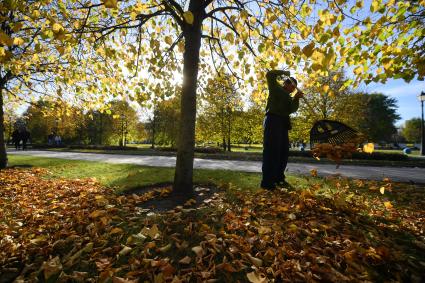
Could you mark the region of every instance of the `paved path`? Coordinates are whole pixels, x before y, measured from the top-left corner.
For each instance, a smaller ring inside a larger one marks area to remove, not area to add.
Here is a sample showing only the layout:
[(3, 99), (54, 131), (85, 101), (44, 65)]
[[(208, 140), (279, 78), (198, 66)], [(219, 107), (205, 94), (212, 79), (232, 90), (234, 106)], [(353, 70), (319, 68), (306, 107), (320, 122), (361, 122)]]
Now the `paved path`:
[[(352, 178), (382, 180), (383, 178), (387, 177), (394, 181), (406, 182), (425, 183), (425, 168), (389, 167), (362, 166), (342, 165), (337, 169), (335, 165), (329, 164), (323, 164), (289, 163), (287, 168), (289, 173), (302, 174), (310, 174), (310, 170), (316, 169), (319, 176), (324, 176), (336, 174)], [(135, 164), (147, 166), (164, 167), (175, 167), (176, 157), (158, 156), (124, 155), (116, 154), (105, 154), (89, 153), (67, 152), (41, 151), (37, 150), (21, 151), (14, 151), (10, 150), (8, 154), (27, 155), (54, 158), (94, 161), (110, 163), (127, 164)], [(194, 168), (205, 169), (219, 169), (248, 172), (261, 172), (261, 162), (255, 161), (216, 160), (211, 159), (195, 159), (194, 164)]]

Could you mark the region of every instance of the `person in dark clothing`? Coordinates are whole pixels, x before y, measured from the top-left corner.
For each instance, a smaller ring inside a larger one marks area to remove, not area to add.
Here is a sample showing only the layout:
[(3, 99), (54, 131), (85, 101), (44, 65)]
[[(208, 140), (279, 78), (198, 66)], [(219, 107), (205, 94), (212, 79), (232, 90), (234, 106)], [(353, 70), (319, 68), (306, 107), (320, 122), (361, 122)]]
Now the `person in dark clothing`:
[(298, 90), (292, 98), (291, 93), (295, 91), (297, 82), (294, 78), (287, 78), (282, 86), (277, 80), (280, 76), (284, 75), (289, 77), (290, 73), (288, 71), (276, 70), (272, 70), (267, 73), (266, 77), (269, 90), (269, 94), (266, 107), (266, 112), (264, 124), (263, 157), (261, 187), (270, 190), (275, 189), (277, 185), (284, 186), (289, 186), (286, 182), (284, 172), (287, 165), (289, 150), (289, 141), (288, 132), (291, 128), (289, 115), (297, 111), (299, 106), (299, 100), (304, 94)]
[(15, 129), (12, 134), (12, 141), (15, 146), (16, 151), (17, 150), (19, 149), (20, 141), (20, 134), (18, 129)]
[(22, 144), (22, 149), (26, 151), (27, 143), (30, 139), (30, 131), (29, 133), (26, 129), (23, 129), (22, 133), (21, 131), (21, 137), (23, 145)]
[(51, 132), (48, 136), (48, 145), (52, 145), (54, 143), (54, 139), (55, 135), (53, 131), (52, 134)]

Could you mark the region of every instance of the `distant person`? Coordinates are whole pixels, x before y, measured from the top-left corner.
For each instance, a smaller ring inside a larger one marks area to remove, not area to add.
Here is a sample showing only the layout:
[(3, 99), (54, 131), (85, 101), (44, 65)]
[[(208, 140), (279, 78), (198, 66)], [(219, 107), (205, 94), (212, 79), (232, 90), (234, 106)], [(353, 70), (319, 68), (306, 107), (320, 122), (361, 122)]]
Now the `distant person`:
[(23, 129), (21, 133), (21, 137), (23, 145), (22, 148), (24, 150), (26, 150), (27, 146), (27, 143), (30, 139), (30, 132), (25, 129)]
[(61, 137), (58, 135), (56, 135), (55, 138), (55, 144), (57, 145), (61, 145)]
[[(290, 119), (289, 115), (297, 111), (299, 106), (299, 100), (304, 94), (299, 90), (292, 98), (291, 93), (297, 89), (297, 82), (294, 78), (289, 77), (290, 72), (281, 70), (271, 70), (266, 75), (269, 92), (266, 108), (264, 127), (263, 156), (261, 187), (268, 190), (274, 190), (276, 186), (291, 187), (286, 181), (284, 172), (287, 165), (289, 150), (289, 139), (288, 132), (291, 128)], [(276, 79), (283, 75), (287, 76), (282, 86)]]
[(48, 145), (52, 145), (54, 142), (55, 134), (56, 133), (52, 132), (48, 135)]
[(20, 133), (18, 129), (15, 129), (12, 134), (12, 142), (15, 146), (16, 151), (17, 150), (19, 149), (20, 143), (21, 138)]

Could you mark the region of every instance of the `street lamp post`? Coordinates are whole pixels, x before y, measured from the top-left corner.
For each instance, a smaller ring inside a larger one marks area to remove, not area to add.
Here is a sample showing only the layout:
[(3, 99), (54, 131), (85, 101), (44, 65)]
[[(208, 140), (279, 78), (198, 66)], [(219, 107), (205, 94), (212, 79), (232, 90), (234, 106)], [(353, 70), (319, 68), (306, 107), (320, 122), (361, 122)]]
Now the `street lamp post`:
[(418, 98), (421, 102), (421, 148), (420, 153), (423, 157), (425, 154), (425, 137), (424, 120), (424, 112), (423, 107), (425, 99), (425, 92), (422, 91), (420, 95), (418, 95)]

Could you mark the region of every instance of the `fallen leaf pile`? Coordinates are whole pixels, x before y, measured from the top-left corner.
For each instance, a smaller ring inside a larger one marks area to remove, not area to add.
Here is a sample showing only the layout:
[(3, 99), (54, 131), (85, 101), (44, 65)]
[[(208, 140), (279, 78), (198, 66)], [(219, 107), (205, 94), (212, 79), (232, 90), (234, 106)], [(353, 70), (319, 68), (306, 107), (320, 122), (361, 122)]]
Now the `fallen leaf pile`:
[(166, 197), (170, 190), (156, 190), (140, 195), (116, 195), (112, 189), (103, 188), (93, 179), (77, 180), (43, 179), (44, 172), (40, 169), (26, 170), (7, 169), (0, 172), (0, 281), (33, 282), (217, 282), (292, 282), (319, 281), (340, 282), (388, 280), (418, 282), (424, 280), (425, 258), (424, 224), (425, 220), (425, 201), (423, 188), (401, 187), (388, 181), (380, 182), (352, 181), (336, 179), (328, 180), (329, 189), (313, 182), (309, 188), (295, 191), (249, 192), (235, 189), (217, 194), (200, 204), (189, 201), (184, 205), (163, 213), (151, 213), (139, 206), (146, 201)]

